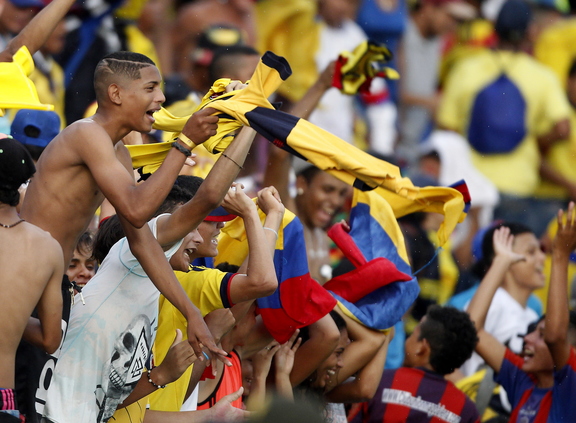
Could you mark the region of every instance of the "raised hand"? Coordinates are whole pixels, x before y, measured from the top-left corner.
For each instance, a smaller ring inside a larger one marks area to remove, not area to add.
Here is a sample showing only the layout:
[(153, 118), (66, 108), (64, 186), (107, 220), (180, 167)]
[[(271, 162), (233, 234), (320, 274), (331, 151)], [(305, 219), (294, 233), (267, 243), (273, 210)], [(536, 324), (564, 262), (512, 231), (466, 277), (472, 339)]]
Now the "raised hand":
[(298, 336), (300, 331), (297, 329), (289, 340), (285, 343), (281, 345), (279, 350), (276, 354), (274, 359), (277, 373), (283, 373), (289, 375), (292, 370), (294, 362), (294, 358), (295, 354), (302, 342), (302, 338)]
[(265, 381), (271, 366), (272, 360), (277, 351), (279, 350), (280, 346), (277, 341), (273, 341), (258, 352), (252, 357), (253, 371), (253, 378), (255, 379), (259, 378)]
[(501, 256), (510, 260), (510, 265), (519, 261), (525, 260), (525, 256), (514, 252), (513, 249), (514, 236), (510, 234), (510, 228), (503, 226), (494, 231), (493, 240), (494, 251), (496, 256)]
[(218, 113), (215, 108), (207, 107), (206, 108), (196, 112), (189, 118), (181, 132), (195, 144), (198, 145), (204, 142), (217, 133), (218, 122), (219, 118), (213, 114)]
[(576, 222), (574, 222), (576, 215), (574, 202), (570, 202), (567, 211), (559, 210), (557, 217), (558, 229), (553, 241), (552, 248), (553, 250), (565, 255), (570, 255), (576, 248)]
[(211, 360), (213, 368), (216, 368), (216, 360), (219, 360), (228, 366), (232, 366), (232, 363), (227, 359), (228, 354), (223, 350), (217, 346), (213, 337), (200, 313), (198, 313), (198, 320), (196, 315), (187, 319), (188, 324), (187, 327), (188, 341), (191, 345), (197, 357), (199, 357), (200, 361), (204, 361), (205, 357), (202, 351), (203, 346), (211, 352)]
[(267, 215), (271, 212), (277, 212), (283, 215), (285, 211), (285, 208), (282, 202), (278, 191), (275, 187), (271, 186), (262, 189), (258, 192), (257, 196), (258, 200), (257, 203), (259, 208)]
[(256, 209), (256, 205), (251, 199), (243, 190), (243, 185), (238, 183), (233, 183), (231, 187), (223, 200), (222, 205), (226, 210), (233, 214), (243, 217), (252, 212)]
[(246, 88), (247, 86), (247, 84), (245, 84), (240, 81), (236, 80), (232, 80), (226, 87), (225, 89), (226, 93)]

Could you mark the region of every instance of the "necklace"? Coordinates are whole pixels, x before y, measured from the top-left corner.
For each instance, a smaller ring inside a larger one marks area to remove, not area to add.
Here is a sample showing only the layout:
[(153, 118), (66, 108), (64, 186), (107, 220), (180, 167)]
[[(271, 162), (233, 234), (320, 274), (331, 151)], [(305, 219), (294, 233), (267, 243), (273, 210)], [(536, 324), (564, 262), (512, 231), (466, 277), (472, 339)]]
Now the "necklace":
[(0, 226), (4, 228), (8, 229), (12, 228), (25, 221), (24, 219), (21, 219), (15, 223), (11, 224), (12, 225), (7, 225), (0, 222)]

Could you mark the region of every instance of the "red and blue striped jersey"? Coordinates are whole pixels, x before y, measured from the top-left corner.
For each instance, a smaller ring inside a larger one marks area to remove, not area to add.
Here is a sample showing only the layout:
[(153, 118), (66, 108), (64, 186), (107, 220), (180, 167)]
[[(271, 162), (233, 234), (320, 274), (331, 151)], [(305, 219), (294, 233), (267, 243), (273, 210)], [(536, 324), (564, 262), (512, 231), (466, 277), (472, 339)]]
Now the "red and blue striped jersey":
[(480, 422), (479, 415), (473, 402), (451, 382), (446, 380), (442, 375), (426, 369), (402, 367), (394, 370), (385, 370), (376, 394), (371, 401), (362, 404), (357, 414), (351, 417), (350, 422), (355, 423), (476, 423)]

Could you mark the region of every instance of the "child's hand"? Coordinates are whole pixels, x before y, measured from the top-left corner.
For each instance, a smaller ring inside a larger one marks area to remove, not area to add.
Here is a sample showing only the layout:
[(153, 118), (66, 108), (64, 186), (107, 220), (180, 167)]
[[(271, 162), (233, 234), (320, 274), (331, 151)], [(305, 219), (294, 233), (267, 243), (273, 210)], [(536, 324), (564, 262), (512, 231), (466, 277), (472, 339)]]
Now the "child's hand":
[(553, 241), (552, 250), (569, 256), (576, 248), (576, 223), (574, 220), (576, 215), (574, 202), (570, 202), (566, 214), (566, 218), (564, 218), (565, 213), (563, 210), (559, 210), (557, 218), (558, 224), (558, 228), (557, 233)]
[(253, 377), (258, 379), (265, 380), (269, 372), (271, 365), (272, 360), (274, 356), (280, 347), (280, 343), (273, 341), (264, 348), (255, 354), (252, 358), (253, 372)]
[(283, 216), (285, 209), (284, 205), (283, 205), (279, 194), (276, 188), (272, 186), (261, 189), (258, 193), (258, 199), (257, 203), (260, 209), (267, 215), (273, 212), (277, 212)]
[(237, 183), (233, 183), (231, 188), (228, 191), (221, 205), (228, 211), (233, 214), (243, 217), (250, 213), (251, 211), (255, 210), (256, 206), (249, 196), (243, 191), (244, 185)]
[(157, 383), (160, 385), (164, 385), (176, 381), (184, 372), (197, 358), (191, 346), (188, 341), (182, 341), (182, 332), (178, 329), (176, 329), (176, 335), (175, 339), (162, 363), (156, 368), (157, 375)]
[(493, 240), (493, 244), (494, 248), (495, 256), (500, 256), (509, 259), (511, 264), (515, 263), (519, 261), (525, 260), (525, 256), (514, 252), (513, 249), (514, 236), (510, 234), (510, 228), (503, 226), (494, 231)]
[(277, 373), (283, 373), (287, 375), (291, 373), (293, 367), (295, 354), (302, 342), (302, 338), (297, 335), (301, 332), (297, 329), (292, 336), (286, 343), (282, 344), (279, 350), (275, 356), (275, 364)]

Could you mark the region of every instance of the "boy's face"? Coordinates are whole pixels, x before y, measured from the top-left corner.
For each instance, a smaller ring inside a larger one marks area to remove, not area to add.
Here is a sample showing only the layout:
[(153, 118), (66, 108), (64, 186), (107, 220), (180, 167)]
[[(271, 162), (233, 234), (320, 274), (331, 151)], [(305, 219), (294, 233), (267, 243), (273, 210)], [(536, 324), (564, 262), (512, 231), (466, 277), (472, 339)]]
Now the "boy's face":
[(81, 288), (95, 275), (96, 269), (96, 260), (90, 258), (90, 254), (87, 254), (75, 248), (73, 256), (66, 273), (70, 281), (75, 281)]
[(330, 356), (318, 367), (315, 373), (316, 377), (312, 383), (312, 387), (317, 388), (325, 389), (328, 387), (333, 386), (337, 383), (336, 379), (338, 372), (343, 366), (342, 355), (345, 349), (350, 342), (347, 330), (345, 328), (340, 331), (340, 337), (337, 346)]
[(127, 116), (130, 116), (131, 129), (140, 132), (151, 132), (154, 121), (153, 113), (161, 109), (161, 104), (165, 101), (165, 97), (160, 87), (161, 77), (157, 66), (147, 66), (139, 70), (141, 77), (136, 80), (127, 80), (121, 87), (122, 100), (126, 103)]
[(197, 229), (188, 234), (184, 239), (180, 247), (179, 248), (169, 261), (171, 266), (174, 270), (186, 272), (189, 270), (190, 263), (197, 257), (196, 253), (199, 245), (203, 242), (203, 240)]
[(309, 183), (301, 175), (297, 179), (297, 187), (303, 189), (301, 205), (299, 207), (300, 217), (308, 226), (321, 228), (325, 228), (331, 223), (334, 216), (344, 205), (351, 191), (351, 187), (333, 176), (325, 172), (319, 172), (314, 175)]
[(545, 323), (543, 319), (538, 324), (535, 330), (527, 334), (524, 338), (524, 343), (523, 354), (524, 362), (521, 369), (526, 372), (552, 371), (554, 366), (553, 360), (550, 352), (544, 340), (544, 331)]
[(420, 322), (415, 328), (411, 335), (406, 339), (405, 344), (405, 356), (403, 366), (410, 367), (415, 367), (419, 365), (418, 354), (422, 340), (420, 339), (421, 331), (421, 324), (425, 321), (426, 316), (424, 316)]
[(522, 233), (514, 237), (513, 252), (524, 255), (525, 260), (513, 264), (510, 268), (511, 273), (518, 284), (528, 289), (535, 289), (542, 288), (545, 284), (545, 275), (543, 271), (545, 259), (545, 255), (542, 251), (538, 240), (533, 233)]
[(218, 222), (204, 221), (198, 226), (198, 231), (203, 239), (203, 241), (198, 247), (196, 254), (197, 257), (215, 257), (218, 253), (218, 237), (220, 234), (220, 230), (224, 227), (224, 222)]

